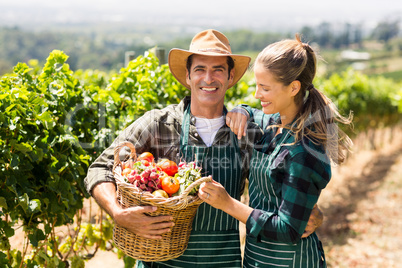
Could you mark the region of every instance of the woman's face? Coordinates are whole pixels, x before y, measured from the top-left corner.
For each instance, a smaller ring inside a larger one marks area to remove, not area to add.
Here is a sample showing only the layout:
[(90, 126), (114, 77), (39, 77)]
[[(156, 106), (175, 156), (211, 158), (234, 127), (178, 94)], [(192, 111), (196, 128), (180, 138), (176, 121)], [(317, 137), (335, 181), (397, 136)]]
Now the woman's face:
[(292, 92), (292, 84), (286, 86), (275, 78), (274, 75), (261, 64), (257, 63), (254, 68), (255, 77), (256, 83), (256, 90), (255, 97), (261, 101), (262, 109), (264, 113), (269, 114), (279, 113), (285, 115), (290, 108), (294, 105), (294, 100)]

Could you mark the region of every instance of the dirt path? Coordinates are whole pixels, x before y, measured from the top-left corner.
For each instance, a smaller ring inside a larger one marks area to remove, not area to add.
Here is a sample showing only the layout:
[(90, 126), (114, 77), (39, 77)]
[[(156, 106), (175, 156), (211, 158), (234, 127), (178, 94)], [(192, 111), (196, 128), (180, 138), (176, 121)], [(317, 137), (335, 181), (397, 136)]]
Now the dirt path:
[(402, 255), (402, 147), (401, 137), (398, 141), (377, 151), (361, 151), (348, 162), (346, 166), (335, 169), (332, 181), (322, 193), (319, 204), (325, 215), (325, 222), (317, 232), (324, 245), (329, 268), (357, 267), (361, 268), (376, 267), (385, 267), (390, 268), (402, 267), (400, 259)]

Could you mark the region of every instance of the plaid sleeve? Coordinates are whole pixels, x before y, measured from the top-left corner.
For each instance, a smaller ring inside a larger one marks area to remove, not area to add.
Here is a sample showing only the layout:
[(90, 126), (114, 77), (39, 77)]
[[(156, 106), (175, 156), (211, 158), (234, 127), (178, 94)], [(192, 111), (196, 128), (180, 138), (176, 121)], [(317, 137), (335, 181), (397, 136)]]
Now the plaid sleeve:
[(289, 243), (296, 243), (298, 239), (298, 236), (296, 231), (288, 225), (284, 223), (278, 215), (273, 213), (257, 209), (254, 209), (247, 221), (246, 225), (247, 231), (247, 235), (258, 239), (262, 235), (270, 239), (277, 241)]
[(248, 113), (250, 117), (249, 120), (256, 123), (257, 124), (262, 128), (264, 129), (269, 125), (273, 123), (273, 120), (277, 120), (275, 119), (280, 115), (276, 114), (265, 114), (262, 110), (256, 109), (244, 104), (235, 107), (238, 107), (244, 109)]
[(246, 223), (247, 233), (253, 237), (257, 237), (261, 235), (276, 241), (289, 242), (295, 243), (299, 240), (305, 229), (312, 210), (317, 201), (321, 191), (329, 181), (331, 175), (329, 162), (321, 160), (312, 154), (304, 152), (294, 154), (290, 153), (290, 156), (284, 159), (282, 164), (275, 162), (275, 166), (283, 168), (283, 177), (281, 189), (281, 199), (277, 214), (255, 209), (251, 214)]
[[(148, 116), (141, 117), (120, 133), (120, 134), (108, 148), (104, 150), (100, 156), (91, 164), (88, 170), (87, 175), (84, 181), (85, 186), (88, 193), (91, 194), (92, 189), (98, 184), (104, 182), (114, 182), (113, 170), (114, 156), (114, 148), (122, 142), (126, 141), (130, 142), (143, 151), (147, 150), (146, 146), (149, 144), (148, 140), (152, 138), (154, 131), (152, 131), (155, 121)], [(121, 152), (121, 159), (127, 157), (131, 152), (123, 150)]]

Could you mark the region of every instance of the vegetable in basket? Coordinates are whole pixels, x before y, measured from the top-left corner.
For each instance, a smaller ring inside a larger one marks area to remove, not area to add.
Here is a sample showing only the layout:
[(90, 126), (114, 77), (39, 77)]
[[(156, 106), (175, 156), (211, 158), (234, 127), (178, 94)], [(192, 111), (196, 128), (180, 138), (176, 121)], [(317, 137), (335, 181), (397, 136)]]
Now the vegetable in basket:
[[(122, 164), (122, 175), (125, 179), (125, 181), (134, 185), (144, 191), (147, 191), (156, 195), (161, 193), (161, 191), (165, 191), (170, 196), (177, 196), (184, 192), (184, 190), (196, 180), (201, 178), (201, 168), (197, 166), (195, 162), (180, 162), (178, 166), (175, 162), (168, 159), (163, 159), (155, 163), (153, 155), (148, 152), (144, 152), (138, 157), (136, 162), (130, 159)], [(194, 195), (197, 193), (199, 186), (196, 186), (188, 195)]]
[[(179, 195), (190, 185), (195, 181), (201, 178), (201, 167), (198, 167), (195, 162), (190, 162), (188, 163), (184, 162), (180, 162), (179, 165), (178, 171), (175, 175), (175, 177), (179, 179), (180, 187), (180, 189), (174, 195), (174, 196)], [(190, 195), (194, 195), (198, 192), (199, 186), (193, 188), (189, 194)]]

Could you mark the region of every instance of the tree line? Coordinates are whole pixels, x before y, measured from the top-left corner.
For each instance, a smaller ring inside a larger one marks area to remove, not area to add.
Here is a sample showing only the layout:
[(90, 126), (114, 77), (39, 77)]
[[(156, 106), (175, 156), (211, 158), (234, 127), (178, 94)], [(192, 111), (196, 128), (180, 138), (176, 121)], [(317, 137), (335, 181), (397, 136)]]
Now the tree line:
[[(81, 32), (60, 32), (52, 31), (32, 32), (16, 27), (2, 27), (0, 31), (0, 74), (9, 73), (18, 62), (27, 62), (31, 59), (37, 59), (43, 63), (50, 52), (54, 49), (62, 50), (70, 56), (69, 61), (71, 69), (97, 69), (107, 71), (119, 69), (124, 66), (124, 52), (129, 51), (135, 51), (136, 55), (141, 55), (153, 45), (134, 37), (129, 41), (124, 41), (119, 37), (94, 31), (88, 34)], [(325, 49), (337, 49), (346, 48), (352, 45), (361, 47), (363, 41), (368, 39), (380, 41), (386, 43), (400, 35), (400, 20), (386, 20), (378, 23), (376, 27), (368, 33), (364, 32), (363, 25), (346, 23), (339, 25), (324, 22), (316, 26), (302, 26), (299, 31), (302, 35), (304, 41), (316, 44)], [(294, 33), (260, 32), (244, 29), (224, 31), (231, 41), (233, 52), (254, 53), (261, 50), (268, 44), (284, 38), (293, 37)], [(174, 47), (186, 48), (191, 38), (187, 35), (182, 38), (168, 40), (158, 44), (159, 47), (164, 47), (167, 51)]]

